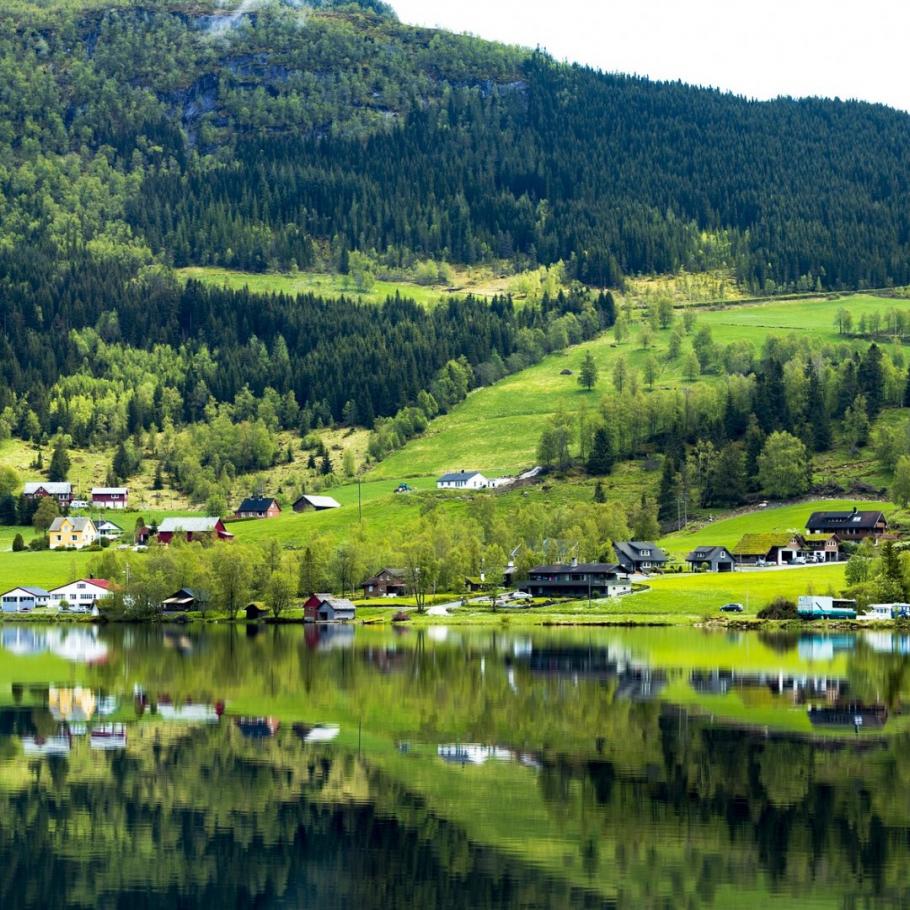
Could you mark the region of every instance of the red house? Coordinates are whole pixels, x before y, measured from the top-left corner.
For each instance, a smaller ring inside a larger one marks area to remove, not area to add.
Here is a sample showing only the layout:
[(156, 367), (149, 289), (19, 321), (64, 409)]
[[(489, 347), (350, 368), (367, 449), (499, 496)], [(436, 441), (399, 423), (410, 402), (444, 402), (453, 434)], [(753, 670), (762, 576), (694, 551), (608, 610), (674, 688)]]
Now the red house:
[(281, 509), (277, 501), (273, 498), (254, 497), (246, 499), (243, 501), (237, 510), (236, 517), (240, 519), (265, 519), (277, 517), (280, 513)]
[(166, 518), (159, 527), (157, 535), (158, 541), (163, 544), (169, 544), (175, 536), (182, 536), (189, 542), (214, 536), (217, 540), (232, 540), (235, 536), (228, 532), (222, 520), (215, 517), (189, 517), (187, 518)]
[(68, 509), (74, 498), (72, 484), (68, 482), (54, 482), (43, 481), (25, 483), (23, 493), (26, 499), (33, 500), (48, 497), (54, 498), (62, 511)]
[(110, 509), (118, 509), (122, 510), (127, 508), (128, 498), (128, 488), (93, 488), (91, 492), (91, 503), (93, 508)]

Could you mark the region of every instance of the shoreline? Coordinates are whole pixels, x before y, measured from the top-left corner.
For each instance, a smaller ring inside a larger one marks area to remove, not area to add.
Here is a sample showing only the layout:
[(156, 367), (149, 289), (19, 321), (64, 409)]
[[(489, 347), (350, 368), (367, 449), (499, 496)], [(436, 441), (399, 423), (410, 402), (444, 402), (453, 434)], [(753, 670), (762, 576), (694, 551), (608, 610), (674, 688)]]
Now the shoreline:
[(665, 614), (634, 616), (624, 615), (552, 613), (533, 615), (497, 612), (435, 616), (412, 613), (406, 621), (394, 621), (392, 616), (373, 616), (348, 622), (315, 622), (294, 616), (264, 616), (254, 620), (245, 617), (207, 616), (180, 614), (141, 620), (114, 619), (88, 615), (61, 616), (36, 613), (0, 615), (0, 628), (5, 625), (58, 625), (62, 626), (93, 625), (177, 626), (181, 627), (219, 625), (240, 627), (277, 626), (311, 626), (315, 628), (390, 629), (401, 631), (443, 626), (488, 628), (505, 626), (517, 629), (604, 628), (690, 628), (708, 632), (756, 632), (765, 631), (807, 633), (877, 631), (899, 632), (910, 635), (910, 621), (823, 620), (734, 618)]

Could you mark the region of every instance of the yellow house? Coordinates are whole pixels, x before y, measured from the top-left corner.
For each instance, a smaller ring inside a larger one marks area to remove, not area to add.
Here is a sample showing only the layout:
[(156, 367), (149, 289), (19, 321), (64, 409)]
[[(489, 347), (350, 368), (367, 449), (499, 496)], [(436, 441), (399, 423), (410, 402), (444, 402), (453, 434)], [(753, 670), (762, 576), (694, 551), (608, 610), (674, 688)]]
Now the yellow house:
[(90, 518), (76, 517), (64, 517), (55, 518), (49, 529), (49, 549), (81, 549), (90, 545), (98, 539), (98, 531)]

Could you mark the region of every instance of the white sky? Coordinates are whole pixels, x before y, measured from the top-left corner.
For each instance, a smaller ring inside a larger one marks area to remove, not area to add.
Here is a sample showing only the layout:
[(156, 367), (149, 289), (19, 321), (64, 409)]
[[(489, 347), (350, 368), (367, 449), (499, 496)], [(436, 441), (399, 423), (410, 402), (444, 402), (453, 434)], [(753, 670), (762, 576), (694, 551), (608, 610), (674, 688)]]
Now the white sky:
[(402, 20), (409, 23), (433, 26), (530, 47), (541, 46), (558, 59), (592, 65), (605, 71), (628, 73), (718, 87), (754, 98), (816, 95), (877, 101), (910, 111), (910, 0), (764, 0), (746, 3), (741, 0), (389, 0)]

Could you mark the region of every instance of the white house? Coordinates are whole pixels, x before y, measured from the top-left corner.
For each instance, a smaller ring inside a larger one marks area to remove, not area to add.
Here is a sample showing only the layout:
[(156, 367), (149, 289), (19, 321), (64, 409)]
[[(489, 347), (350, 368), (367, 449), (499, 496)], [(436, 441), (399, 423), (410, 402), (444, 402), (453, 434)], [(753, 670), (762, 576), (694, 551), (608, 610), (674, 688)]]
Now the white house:
[(103, 539), (110, 540), (115, 540), (121, 538), (124, 532), (122, 528), (114, 522), (104, 519), (100, 519), (95, 523), (98, 536)]
[(53, 589), (49, 593), (49, 605), (59, 607), (65, 602), (70, 608), (75, 608), (84, 612), (83, 607), (90, 612), (96, 602), (110, 594), (110, 582), (104, 579), (80, 579)]
[(479, 490), (486, 489), (489, 485), (489, 481), (482, 473), (475, 471), (462, 471), (458, 472), (450, 473), (444, 475), (437, 480), (437, 489)]
[(0, 605), (3, 613), (14, 613), (25, 612), (36, 608), (48, 606), (49, 592), (42, 588), (25, 586), (12, 589), (0, 596)]

